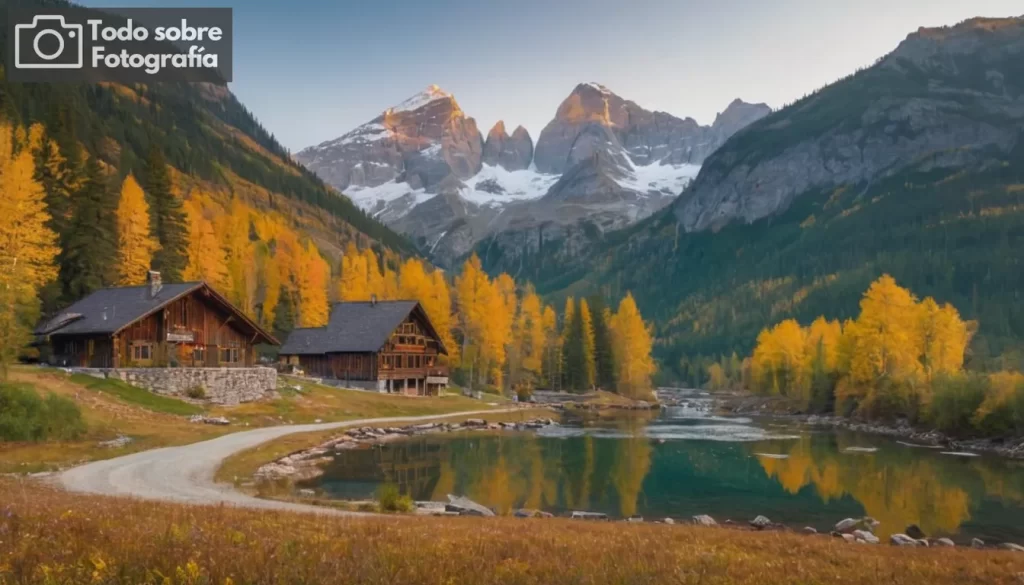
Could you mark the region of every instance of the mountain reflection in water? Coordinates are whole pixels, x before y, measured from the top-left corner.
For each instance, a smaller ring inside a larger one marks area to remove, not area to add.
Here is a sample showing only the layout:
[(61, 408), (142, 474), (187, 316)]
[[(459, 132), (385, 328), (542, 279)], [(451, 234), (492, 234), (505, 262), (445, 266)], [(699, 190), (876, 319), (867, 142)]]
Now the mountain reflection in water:
[(1024, 463), (988, 457), (961, 458), (899, 444), (887, 439), (843, 432), (813, 432), (793, 426), (759, 425), (748, 419), (706, 416), (701, 410), (670, 408), (658, 414), (629, 414), (583, 421), (539, 433), (470, 433), (413, 437), (406, 441), (337, 453), (323, 476), (300, 487), (316, 487), (337, 498), (369, 498), (381, 483), (393, 483), (416, 500), (445, 500), (447, 494), (462, 494), (505, 515), (522, 507), (561, 513), (573, 510), (599, 511), (622, 517), (639, 514), (651, 519), (709, 514), (720, 521), (729, 518), (741, 523), (759, 514), (796, 527), (811, 525), (823, 531), (842, 518), (867, 514), (881, 521), (879, 533), (884, 536), (916, 523), (929, 535), (1021, 541), (1024, 537)]

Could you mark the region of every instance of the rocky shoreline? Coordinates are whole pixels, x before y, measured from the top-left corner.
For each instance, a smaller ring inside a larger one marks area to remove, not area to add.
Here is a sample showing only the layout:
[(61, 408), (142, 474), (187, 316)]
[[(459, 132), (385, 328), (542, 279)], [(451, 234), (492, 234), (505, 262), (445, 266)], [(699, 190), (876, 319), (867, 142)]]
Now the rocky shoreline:
[(254, 475), (255, 481), (275, 481), (282, 480), (303, 481), (321, 476), (324, 472), (322, 465), (330, 462), (334, 452), (360, 448), (368, 445), (381, 444), (420, 435), (472, 431), (519, 431), (534, 430), (560, 424), (550, 418), (536, 418), (520, 422), (492, 422), (479, 418), (472, 418), (459, 423), (445, 423), (437, 422), (397, 427), (372, 427), (366, 426), (347, 430), (342, 434), (312, 447), (294, 452), (258, 468)]
[(987, 453), (1009, 458), (1024, 459), (1024, 437), (1010, 437), (963, 439), (954, 438), (936, 430), (923, 430), (913, 427), (906, 419), (893, 423), (870, 422), (838, 416), (807, 414), (794, 411), (789, 402), (777, 397), (767, 397), (739, 394), (729, 394), (715, 397), (715, 410), (727, 415), (737, 415), (758, 416), (804, 424), (817, 428), (840, 429), (894, 438), (909, 447), (921, 447), (944, 448), (950, 451), (973, 453)]

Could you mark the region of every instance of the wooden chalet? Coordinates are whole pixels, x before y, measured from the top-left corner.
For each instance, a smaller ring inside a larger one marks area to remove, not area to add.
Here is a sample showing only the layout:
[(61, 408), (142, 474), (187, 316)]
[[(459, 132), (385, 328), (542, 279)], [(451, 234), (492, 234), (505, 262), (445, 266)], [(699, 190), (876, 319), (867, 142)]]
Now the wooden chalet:
[(440, 365), (438, 356), (447, 355), (447, 351), (421, 305), (415, 301), (371, 301), (367, 302), (344, 302), (334, 305), (326, 327), (294, 329), (279, 352), (282, 364), (301, 369), (308, 375), (342, 382), (350, 387), (415, 395), (437, 395), (448, 385), (448, 369)]
[(138, 367), (244, 367), (256, 365), (255, 344), (279, 344), (276, 340), (205, 282), (162, 284), (159, 273), (152, 272), (148, 285), (98, 290), (68, 307), (40, 326), (35, 333), (48, 341), (51, 351), (50, 361), (55, 365), (70, 367), (119, 368)]

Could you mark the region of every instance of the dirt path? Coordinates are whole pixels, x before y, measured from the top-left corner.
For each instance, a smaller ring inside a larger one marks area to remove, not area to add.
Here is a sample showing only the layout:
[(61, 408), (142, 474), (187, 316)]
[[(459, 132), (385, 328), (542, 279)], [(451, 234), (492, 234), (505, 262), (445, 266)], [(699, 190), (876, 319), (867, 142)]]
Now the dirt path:
[(112, 459), (94, 462), (70, 469), (57, 475), (57, 480), (66, 490), (81, 492), (196, 504), (223, 504), (255, 508), (293, 510), (354, 515), (359, 513), (293, 503), (261, 499), (236, 491), (231, 485), (215, 483), (214, 476), (221, 463), (231, 455), (285, 435), (353, 426), (378, 426), (383, 424), (408, 423), (471, 415), (483, 415), (513, 411), (517, 409), (492, 409), (436, 415), (364, 419), (330, 423), (276, 426), (240, 432), (193, 444), (140, 452)]

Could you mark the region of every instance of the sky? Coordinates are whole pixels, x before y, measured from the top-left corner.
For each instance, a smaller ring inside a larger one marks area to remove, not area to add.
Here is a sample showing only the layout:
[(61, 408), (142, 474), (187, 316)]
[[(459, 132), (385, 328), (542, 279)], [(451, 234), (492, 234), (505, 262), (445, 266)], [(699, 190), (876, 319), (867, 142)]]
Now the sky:
[(234, 10), (234, 93), (287, 148), (296, 151), (343, 134), (434, 83), (451, 93), (484, 134), (497, 120), (504, 120), (509, 130), (523, 124), (535, 139), (576, 84), (595, 81), (647, 109), (659, 110), (707, 124), (736, 97), (779, 108), (884, 56), (917, 27), (951, 25), (974, 16), (1022, 16), (1024, 5), (1018, 0), (289, 0), (83, 0), (86, 6), (231, 6)]

